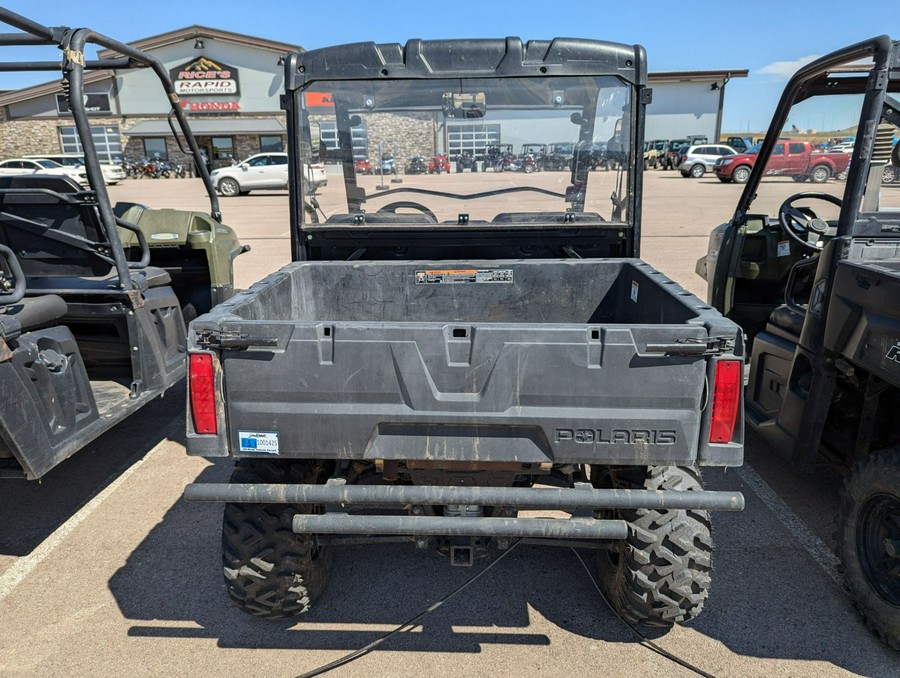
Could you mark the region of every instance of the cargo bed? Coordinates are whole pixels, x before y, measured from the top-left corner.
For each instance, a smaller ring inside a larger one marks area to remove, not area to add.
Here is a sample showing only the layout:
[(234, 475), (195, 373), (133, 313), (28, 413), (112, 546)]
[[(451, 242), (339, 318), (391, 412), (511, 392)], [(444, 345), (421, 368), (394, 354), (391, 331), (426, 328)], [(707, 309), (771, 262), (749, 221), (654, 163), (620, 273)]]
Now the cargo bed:
[(742, 443), (704, 444), (701, 434), (708, 421), (706, 385), (713, 353), (741, 351), (735, 326), (669, 279), (639, 259), (544, 260), (429, 262), (301, 262), (288, 265), (193, 323), (192, 351), (217, 348), (228, 397), (217, 437), (189, 432), (188, 448), (192, 454), (249, 456), (267, 453), (290, 458), (507, 462), (535, 464), (586, 463), (602, 458), (607, 464), (740, 464)]

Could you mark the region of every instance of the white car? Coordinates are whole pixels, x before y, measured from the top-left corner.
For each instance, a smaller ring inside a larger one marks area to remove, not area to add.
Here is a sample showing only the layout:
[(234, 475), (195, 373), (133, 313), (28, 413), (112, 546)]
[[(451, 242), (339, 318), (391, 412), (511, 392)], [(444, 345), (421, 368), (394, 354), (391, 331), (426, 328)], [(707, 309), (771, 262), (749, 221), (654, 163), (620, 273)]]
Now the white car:
[[(228, 197), (245, 194), (252, 190), (263, 189), (286, 189), (288, 185), (288, 157), (286, 153), (263, 153), (249, 157), (238, 165), (212, 170), (211, 177), (215, 188), (222, 195)], [(324, 164), (306, 164), (306, 178), (313, 191), (328, 184)]]
[(735, 148), (722, 144), (702, 144), (690, 146), (683, 154), (683, 159), (679, 168), (683, 177), (700, 178), (708, 171), (713, 171), (716, 163), (722, 157), (736, 154)]
[(0, 161), (0, 175), (16, 175), (40, 173), (68, 176), (83, 186), (88, 184), (86, 172), (83, 167), (67, 167), (51, 160), (44, 159), (15, 158)]
[(850, 154), (854, 151), (855, 142), (845, 142), (843, 143), (837, 144), (827, 149), (829, 153), (830, 152), (840, 152)]
[[(83, 167), (85, 163), (83, 155), (75, 154), (30, 154), (22, 157), (29, 159), (45, 159), (53, 161), (67, 167)], [(105, 162), (101, 160), (100, 165), (101, 170), (104, 180), (107, 185), (115, 185), (122, 181), (126, 178), (126, 174), (121, 165), (110, 162)]]

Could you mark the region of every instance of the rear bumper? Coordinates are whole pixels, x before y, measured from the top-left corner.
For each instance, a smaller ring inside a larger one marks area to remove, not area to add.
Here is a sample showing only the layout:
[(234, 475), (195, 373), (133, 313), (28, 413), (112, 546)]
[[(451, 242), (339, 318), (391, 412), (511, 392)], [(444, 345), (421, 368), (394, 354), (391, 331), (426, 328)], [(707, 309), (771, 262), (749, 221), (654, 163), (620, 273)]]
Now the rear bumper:
[(435, 505), (458, 504), (501, 506), (527, 509), (632, 509), (643, 508), (669, 510), (686, 509), (721, 511), (741, 511), (744, 507), (744, 496), (738, 492), (714, 491), (666, 491), (568, 488), (528, 488), (406, 485), (362, 485), (252, 484), (194, 484), (187, 485), (184, 494), (186, 501), (244, 503), (329, 504), (345, 507), (399, 507), (415, 505)]
[[(191, 484), (185, 488), (184, 498), (189, 501), (248, 503), (317, 504), (333, 510), (320, 514), (299, 513), (293, 517), (293, 531), (299, 533), (354, 535), (464, 536), (569, 539), (625, 539), (628, 535), (627, 523), (623, 520), (576, 517), (565, 519), (518, 518), (508, 516), (518, 509), (544, 509), (578, 511), (609, 509), (682, 509), (740, 511), (744, 506), (743, 494), (736, 492), (708, 491), (663, 491), (569, 488), (546, 488), (363, 485)], [(510, 511), (500, 511), (501, 517), (451, 517), (431, 515), (423, 506), (448, 505), (496, 506)], [(343, 511), (364, 508), (411, 510), (413, 516), (350, 514)]]

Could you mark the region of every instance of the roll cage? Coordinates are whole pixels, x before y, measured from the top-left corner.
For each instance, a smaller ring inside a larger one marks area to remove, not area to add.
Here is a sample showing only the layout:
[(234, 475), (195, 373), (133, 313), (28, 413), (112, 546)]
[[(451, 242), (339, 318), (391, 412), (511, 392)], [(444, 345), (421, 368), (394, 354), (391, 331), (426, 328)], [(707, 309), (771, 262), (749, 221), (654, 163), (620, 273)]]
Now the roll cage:
[[(217, 222), (221, 222), (221, 214), (216, 193), (197, 144), (181, 107), (168, 72), (160, 61), (152, 55), (87, 28), (72, 28), (65, 26), (48, 27), (35, 22), (0, 6), (0, 22), (22, 32), (0, 33), (0, 47), (48, 45), (58, 47), (62, 52), (62, 61), (0, 61), (0, 72), (21, 71), (61, 71), (63, 92), (74, 119), (76, 130), (84, 152), (85, 168), (90, 186), (96, 197), (96, 205), (104, 233), (108, 239), (110, 254), (118, 274), (120, 289), (132, 289), (129, 265), (116, 226), (130, 227), (114, 214), (91, 132), (84, 99), (84, 71), (149, 68), (156, 74), (169, 102), (170, 110), (167, 120), (180, 150), (193, 157), (210, 201), (210, 214)], [(122, 55), (122, 57), (87, 60), (83, 51), (88, 44), (104, 47)], [(187, 150), (178, 134), (179, 130), (187, 145)]]

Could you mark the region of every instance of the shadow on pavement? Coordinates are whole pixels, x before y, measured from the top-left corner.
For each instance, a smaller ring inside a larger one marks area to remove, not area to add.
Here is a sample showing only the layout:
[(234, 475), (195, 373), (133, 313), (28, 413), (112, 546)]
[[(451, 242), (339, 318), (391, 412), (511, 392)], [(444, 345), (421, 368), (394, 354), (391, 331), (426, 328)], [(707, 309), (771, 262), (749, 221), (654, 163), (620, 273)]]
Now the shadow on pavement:
[(183, 416), (185, 405), (184, 387), (177, 383), (163, 398), (154, 400), (60, 464), (38, 481), (20, 479), (2, 480), (2, 501), (0, 505), (0, 556), (23, 556), (29, 554), (45, 539), (136, 461), (165, 439), (171, 423), (176, 417)]
[[(354, 651), (410, 619), (476, 574), (474, 569), (452, 568), (436, 552), (419, 552), (411, 545), (347, 546), (336, 551), (328, 588), (317, 608), (301, 618), (272, 622), (249, 617), (230, 605), (221, 582), (220, 535), (222, 506), (209, 504), (188, 504), (179, 499), (108, 583), (124, 617), (137, 623), (128, 630), (131, 637), (214, 639), (219, 647)], [(893, 660), (890, 653), (868, 634), (836, 584), (777, 526), (769, 511), (736, 476), (719, 472), (707, 474), (707, 485), (714, 489), (740, 489), (748, 498), (744, 514), (717, 514), (715, 522), (717, 549), (714, 588), (705, 613), (690, 627), (739, 654), (756, 657), (825, 661), (859, 674), (880, 674)], [(529, 616), (530, 607), (559, 628), (581, 637), (617, 643), (636, 643), (636, 636), (606, 608), (572, 550), (522, 546), (481, 579), (424, 620), (416, 631), (397, 635), (379, 648), (400, 651), (479, 653), (483, 644), (549, 646), (552, 641)], [(203, 471), (197, 482), (227, 482), (231, 464), (224, 461)], [(651, 638), (665, 636), (664, 631), (641, 628)], [(583, 551), (586, 562), (592, 567), (594, 555)], [(490, 560), (481, 560), (475, 568), (484, 568)]]

